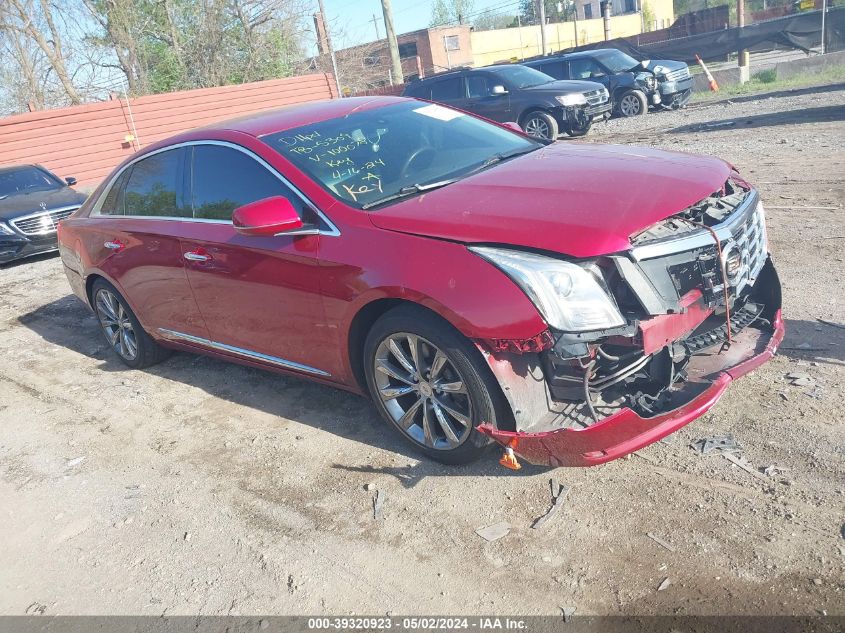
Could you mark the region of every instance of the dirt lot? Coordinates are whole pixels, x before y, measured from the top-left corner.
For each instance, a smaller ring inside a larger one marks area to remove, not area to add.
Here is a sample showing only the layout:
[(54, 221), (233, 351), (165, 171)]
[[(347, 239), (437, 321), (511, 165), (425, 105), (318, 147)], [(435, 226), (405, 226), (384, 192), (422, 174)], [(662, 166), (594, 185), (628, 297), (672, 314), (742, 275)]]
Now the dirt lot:
[[(845, 447), (841, 403), (845, 378), (845, 331), (816, 320), (844, 323), (845, 85), (734, 100), (600, 126), (586, 141), (642, 144), (722, 155), (758, 185), (768, 206), (770, 240), (784, 284), (788, 334), (781, 354), (762, 369), (736, 383), (710, 414), (641, 454), (593, 469), (504, 471), (495, 454), (468, 468), (446, 468), (417, 458), (384, 426), (366, 400), (320, 386), (185, 353), (147, 371), (127, 371), (106, 349), (92, 315), (70, 294), (59, 260), (53, 256), (0, 269), (0, 613), (93, 614), (491, 613), (560, 614), (560, 607), (576, 607), (578, 614), (845, 614), (845, 540), (840, 533), (845, 519)], [(781, 467), (774, 477), (754, 476), (720, 456), (699, 457), (688, 445), (698, 438), (732, 432), (754, 468)], [(572, 488), (561, 513), (541, 531), (529, 527), (549, 507), (551, 477)], [(513, 527), (508, 537), (486, 544), (474, 530), (504, 519)], [(374, 488), (386, 495), (383, 521), (372, 520)], [(797, 371), (809, 374), (809, 386), (791, 386), (785, 375)], [(649, 532), (669, 543), (671, 551), (646, 536)]]

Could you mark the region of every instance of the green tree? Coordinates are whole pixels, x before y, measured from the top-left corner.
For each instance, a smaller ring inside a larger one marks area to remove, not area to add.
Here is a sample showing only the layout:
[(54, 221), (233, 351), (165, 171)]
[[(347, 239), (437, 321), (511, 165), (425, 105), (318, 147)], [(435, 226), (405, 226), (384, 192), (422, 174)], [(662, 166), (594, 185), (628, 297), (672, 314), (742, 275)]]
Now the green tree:
[(431, 27), (452, 24), (466, 24), (472, 21), (474, 5), (474, 0), (435, 0), (432, 6), (432, 12), (430, 22)]

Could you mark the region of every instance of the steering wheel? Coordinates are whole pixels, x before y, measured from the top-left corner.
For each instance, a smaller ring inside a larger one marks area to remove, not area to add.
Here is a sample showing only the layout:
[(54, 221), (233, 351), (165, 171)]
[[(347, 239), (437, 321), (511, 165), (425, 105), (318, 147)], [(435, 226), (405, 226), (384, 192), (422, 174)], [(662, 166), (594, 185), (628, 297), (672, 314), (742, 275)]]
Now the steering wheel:
[(400, 178), (404, 178), (412, 165), (420, 156), (430, 153), (430, 154), (434, 155), (436, 152), (434, 148), (430, 146), (421, 146), (412, 152), (405, 160), (400, 170), (399, 175)]

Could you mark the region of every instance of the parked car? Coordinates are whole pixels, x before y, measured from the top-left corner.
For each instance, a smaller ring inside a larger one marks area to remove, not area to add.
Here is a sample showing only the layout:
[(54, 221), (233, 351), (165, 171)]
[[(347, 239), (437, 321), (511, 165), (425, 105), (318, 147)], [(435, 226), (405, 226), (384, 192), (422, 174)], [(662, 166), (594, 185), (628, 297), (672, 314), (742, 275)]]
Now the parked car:
[(477, 69), (463, 69), (437, 75), (409, 84), (402, 95), (443, 103), (500, 122), (517, 122), (528, 135), (554, 141), (562, 131), (571, 136), (582, 136), (588, 133), (593, 121), (610, 117), (611, 106), (607, 91), (599, 83), (579, 81), (556, 81), (546, 74), (518, 65), (496, 65)]
[(687, 63), (668, 60), (648, 60), (641, 62), (617, 49), (596, 49), (547, 57), (529, 61), (524, 64), (539, 70), (557, 79), (568, 80), (588, 80), (598, 82), (605, 86), (610, 93), (615, 114), (627, 117), (645, 114), (649, 107), (679, 108), (685, 106), (691, 96), (693, 83)]
[(77, 182), (73, 177), (63, 180), (39, 165), (20, 165), (0, 168), (0, 264), (42, 253), (57, 250), (56, 225), (62, 219), (67, 217), (81, 206), (86, 197), (70, 188)]
[(298, 105), (200, 129), (149, 146), (118, 167), (74, 215), (59, 225), (62, 262), (73, 291), (95, 311), (107, 342), (129, 368), (147, 367), (177, 348), (303, 377), (369, 396), (385, 421), (430, 458), (456, 464), (479, 457), (492, 438), (531, 462), (550, 465), (592, 465), (615, 459), (656, 441), (707, 412), (731, 381), (770, 359), (783, 336), (779, 282), (767, 250), (763, 210), (758, 193), (728, 164), (715, 158), (641, 148), (540, 142), (512, 129), (438, 104), (396, 97), (361, 97)]

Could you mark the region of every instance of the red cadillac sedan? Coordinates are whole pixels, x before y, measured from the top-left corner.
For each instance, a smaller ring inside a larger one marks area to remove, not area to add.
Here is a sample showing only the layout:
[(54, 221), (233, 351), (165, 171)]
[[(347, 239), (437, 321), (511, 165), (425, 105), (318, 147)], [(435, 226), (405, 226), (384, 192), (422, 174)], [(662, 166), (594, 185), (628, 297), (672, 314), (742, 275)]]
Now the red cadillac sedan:
[(344, 99), (294, 106), (196, 130), (150, 146), (120, 165), (58, 231), (62, 260), (73, 291), (95, 311), (107, 341), (127, 366), (138, 369), (163, 360), (172, 349), (201, 353), (311, 379), (370, 396), (382, 417), (418, 449), (442, 463), (462, 463), (478, 457), (494, 441), (508, 448), (504, 464), (518, 467), (514, 453), (532, 463), (556, 466), (596, 465), (623, 456), (673, 432), (711, 408), (731, 381), (770, 359), (783, 336), (779, 281), (768, 253), (763, 207), (755, 190), (727, 163), (714, 158), (625, 146), (538, 142), (514, 129), (435, 104), (409, 99), (382, 97)]

